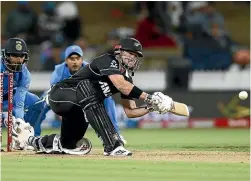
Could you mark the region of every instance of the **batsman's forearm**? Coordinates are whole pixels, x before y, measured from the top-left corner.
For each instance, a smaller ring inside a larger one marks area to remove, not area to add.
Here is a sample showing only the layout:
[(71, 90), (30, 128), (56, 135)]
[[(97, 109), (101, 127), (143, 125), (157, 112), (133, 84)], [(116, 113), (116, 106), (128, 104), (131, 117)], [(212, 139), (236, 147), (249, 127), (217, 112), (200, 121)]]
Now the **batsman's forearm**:
[(122, 83), (119, 87), (118, 85), (117, 88), (121, 93), (125, 95), (129, 95), (132, 90), (134, 86), (134, 85), (127, 81), (123, 81), (123, 85)]
[[(139, 89), (134, 85), (129, 82), (125, 81), (124, 86), (121, 86), (119, 89), (120, 92), (124, 94), (129, 96), (131, 95), (135, 95), (134, 87), (135, 89), (135, 87), (137, 88), (137, 92), (142, 92), (138, 98), (139, 99), (144, 100), (146, 99), (148, 94), (144, 92)], [(134, 98), (136, 97), (132, 96), (130, 97)]]
[(147, 94), (145, 93), (139, 88), (128, 81), (124, 79), (125, 78), (121, 75), (110, 75), (109, 78), (113, 84), (117, 89), (118, 90), (123, 94), (135, 99), (140, 99), (145, 100), (147, 98)]
[(149, 110), (145, 108), (137, 108), (133, 109), (129, 109), (125, 111), (126, 114), (128, 118), (135, 118), (143, 116), (149, 113)]

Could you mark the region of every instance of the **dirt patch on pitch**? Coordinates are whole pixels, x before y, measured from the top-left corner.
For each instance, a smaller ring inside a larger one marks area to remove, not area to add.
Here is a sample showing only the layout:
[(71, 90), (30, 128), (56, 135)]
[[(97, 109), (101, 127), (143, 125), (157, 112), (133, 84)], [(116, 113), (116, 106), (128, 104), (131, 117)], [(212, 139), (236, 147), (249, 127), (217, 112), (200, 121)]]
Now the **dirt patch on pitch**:
[(224, 163), (228, 162), (237, 163), (249, 163), (250, 159), (250, 154), (246, 152), (232, 152), (212, 151), (158, 151), (150, 152), (140, 151), (136, 151), (135, 153), (135, 157), (140, 160), (142, 159), (149, 160), (159, 160), (176, 161), (197, 162), (220, 162)]
[(32, 156), (39, 157), (37, 156), (50, 157), (77, 157), (81, 157), (84, 159), (106, 159), (110, 160), (112, 159), (127, 160), (130, 159), (137, 160), (166, 161), (172, 161), (195, 162), (203, 162), (226, 163), (249, 163), (250, 161), (250, 154), (247, 152), (234, 152), (212, 151), (159, 151), (155, 150), (151, 151), (133, 151), (133, 156), (129, 157), (106, 157), (102, 155), (102, 150), (100, 149), (93, 149), (90, 154), (82, 156), (70, 155), (66, 155), (44, 154), (34, 154), (34, 152), (12, 152), (8, 153), (4, 152), (1, 153), (1, 156), (5, 157), (6, 156), (12, 156), (16, 157), (23, 156)]

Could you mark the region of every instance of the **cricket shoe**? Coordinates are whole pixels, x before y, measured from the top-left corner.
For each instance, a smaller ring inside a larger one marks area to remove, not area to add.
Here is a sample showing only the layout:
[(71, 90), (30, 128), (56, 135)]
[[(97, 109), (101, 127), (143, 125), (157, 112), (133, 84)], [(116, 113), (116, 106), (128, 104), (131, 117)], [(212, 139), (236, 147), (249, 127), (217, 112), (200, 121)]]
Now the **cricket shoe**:
[(123, 146), (118, 146), (118, 147), (113, 150), (114, 151), (108, 152), (104, 152), (104, 156), (131, 156), (132, 155), (132, 151), (131, 153), (128, 149), (127, 151)]
[(63, 148), (60, 146), (61, 147), (61, 151), (66, 154), (77, 155), (84, 155), (88, 154), (91, 150), (92, 148), (92, 144), (90, 140), (86, 138), (83, 138), (79, 141), (78, 142), (75, 149), (69, 149)]

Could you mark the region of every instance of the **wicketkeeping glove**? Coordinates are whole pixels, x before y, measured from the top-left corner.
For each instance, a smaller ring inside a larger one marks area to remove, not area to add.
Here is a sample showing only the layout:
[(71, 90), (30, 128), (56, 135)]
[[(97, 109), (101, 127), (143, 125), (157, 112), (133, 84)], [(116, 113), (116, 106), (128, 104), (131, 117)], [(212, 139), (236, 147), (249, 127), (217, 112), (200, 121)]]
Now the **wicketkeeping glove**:
[[(15, 118), (13, 115), (12, 118), (12, 124), (13, 122), (12, 131), (12, 139), (17, 142), (18, 142), (18, 138), (22, 130), (24, 130), (24, 129), (29, 131), (30, 133), (34, 135), (34, 129), (30, 124), (26, 122), (22, 119), (18, 118)], [(8, 126), (7, 123), (8, 121), (7, 116), (4, 120), (4, 123), (6, 127)]]

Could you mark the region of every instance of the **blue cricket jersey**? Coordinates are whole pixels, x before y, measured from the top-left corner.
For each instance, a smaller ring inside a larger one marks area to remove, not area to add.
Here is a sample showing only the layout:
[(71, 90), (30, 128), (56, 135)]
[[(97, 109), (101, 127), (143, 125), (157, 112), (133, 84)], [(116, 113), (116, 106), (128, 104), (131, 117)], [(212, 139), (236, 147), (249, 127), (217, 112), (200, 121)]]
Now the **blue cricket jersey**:
[[(13, 114), (14, 114), (16, 118), (20, 118), (23, 119), (24, 115), (24, 103), (26, 94), (30, 85), (31, 77), (29, 70), (28, 71), (27, 67), (25, 63), (22, 67), (22, 71), (20, 72), (13, 72), (13, 77), (14, 81), (13, 84), (14, 89), (13, 104)], [(4, 98), (8, 99), (8, 77), (5, 73), (3, 80), (3, 92)], [(7, 70), (5, 65), (3, 64), (2, 57), (0, 57), (1, 59), (0, 65), (1, 73), (6, 72)]]
[[(66, 62), (62, 63), (58, 65), (55, 66), (55, 69), (52, 74), (50, 82), (50, 85), (53, 85), (61, 81), (70, 77), (71, 76), (72, 76), (68, 67), (66, 63), (64, 63)], [(88, 64), (88, 63), (83, 61), (82, 66), (82, 67)]]

